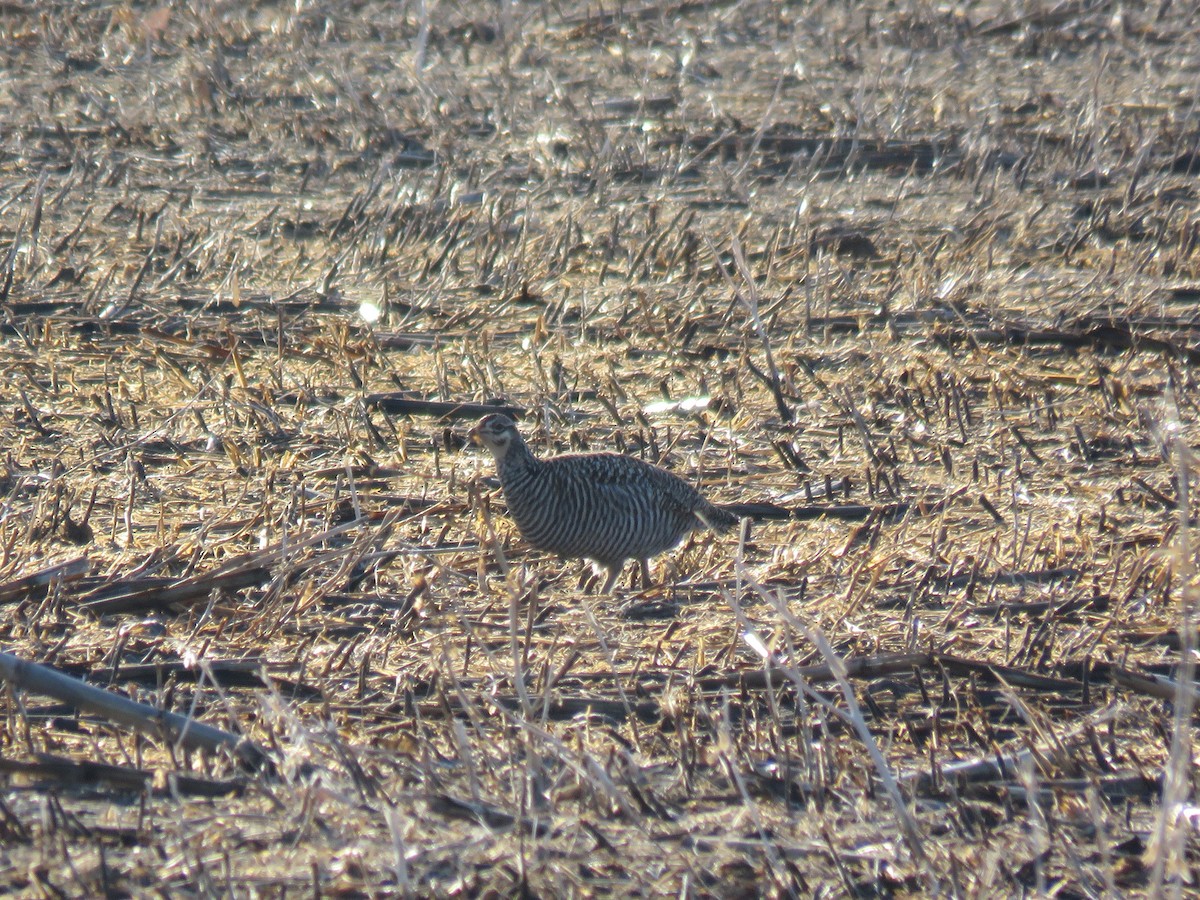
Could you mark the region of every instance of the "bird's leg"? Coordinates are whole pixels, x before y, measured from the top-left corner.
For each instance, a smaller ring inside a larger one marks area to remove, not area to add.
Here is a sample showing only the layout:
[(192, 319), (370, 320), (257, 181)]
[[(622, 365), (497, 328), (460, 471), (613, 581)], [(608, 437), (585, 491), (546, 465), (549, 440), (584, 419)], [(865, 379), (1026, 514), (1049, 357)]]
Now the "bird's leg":
[(594, 566), (589, 566), (582, 569), (580, 573), (576, 589), (589, 594), (594, 588), (600, 575), (600, 571)]
[(605, 567), (609, 572), (601, 592), (603, 594), (610, 594), (615, 583), (620, 573), (622, 567), (620, 563)]
[(641, 575), (641, 586), (644, 591), (651, 586), (651, 578), (648, 560), (644, 558), (640, 560), (639, 559)]

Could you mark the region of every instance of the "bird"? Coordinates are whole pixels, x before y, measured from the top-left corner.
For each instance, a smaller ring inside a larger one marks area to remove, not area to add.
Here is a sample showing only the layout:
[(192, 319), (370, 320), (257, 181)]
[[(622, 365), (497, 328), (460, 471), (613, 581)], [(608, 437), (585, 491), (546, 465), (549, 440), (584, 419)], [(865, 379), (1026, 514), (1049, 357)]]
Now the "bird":
[(608, 574), (601, 592), (608, 595), (628, 559), (639, 561), (644, 586), (650, 585), (648, 559), (676, 546), (693, 530), (702, 526), (722, 534), (737, 525), (738, 516), (708, 501), (690, 484), (666, 470), (636, 458), (612, 452), (571, 453), (540, 459), (531, 452), (513, 420), (502, 413), (487, 414), (468, 433), (472, 441), (488, 450), (494, 458), (508, 510), (523, 538), (535, 547), (568, 558), (587, 558)]

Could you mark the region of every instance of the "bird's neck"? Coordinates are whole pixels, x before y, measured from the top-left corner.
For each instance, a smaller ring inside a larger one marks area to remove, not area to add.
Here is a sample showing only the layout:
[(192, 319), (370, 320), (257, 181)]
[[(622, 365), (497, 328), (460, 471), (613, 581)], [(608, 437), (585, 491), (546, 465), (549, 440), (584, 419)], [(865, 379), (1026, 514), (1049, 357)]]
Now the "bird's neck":
[(534, 472), (543, 463), (532, 455), (528, 447), (522, 440), (510, 444), (503, 456), (497, 458), (497, 469), (502, 482), (509, 477), (524, 473)]

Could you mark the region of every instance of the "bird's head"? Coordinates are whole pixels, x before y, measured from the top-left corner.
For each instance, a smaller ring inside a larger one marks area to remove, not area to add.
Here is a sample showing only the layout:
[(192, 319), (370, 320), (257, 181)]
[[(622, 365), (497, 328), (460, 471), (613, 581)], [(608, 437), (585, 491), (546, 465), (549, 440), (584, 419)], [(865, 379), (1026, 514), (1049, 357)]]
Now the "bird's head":
[(520, 442), (520, 436), (514, 421), (502, 414), (490, 414), (481, 419), (467, 434), (473, 442), (488, 449), (497, 460), (502, 460), (511, 447)]

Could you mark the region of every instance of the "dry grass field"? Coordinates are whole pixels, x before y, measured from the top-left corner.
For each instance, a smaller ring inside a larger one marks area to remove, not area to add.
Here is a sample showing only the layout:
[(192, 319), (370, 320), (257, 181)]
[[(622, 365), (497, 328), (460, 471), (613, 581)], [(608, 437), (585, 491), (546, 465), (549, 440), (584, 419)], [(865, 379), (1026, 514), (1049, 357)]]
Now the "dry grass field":
[[(0, 696), (0, 889), (35, 896), (1060, 896), (1188, 895), (1200, 879), (1194, 752), (1195, 447), (1200, 444), (1200, 15), (1191, 3), (1061, 0), (972, 2), (438, 2), (15, 2), (0, 3), (0, 441), (0, 651), (245, 738), (266, 760), (256, 769), (9, 681)], [(507, 519), (488, 456), (463, 441), (486, 404), (512, 407), (536, 452), (612, 448), (659, 463), (750, 513), (740, 536), (699, 535), (654, 562), (651, 588), (623, 575), (614, 597), (596, 595), (589, 567), (529, 549)]]

